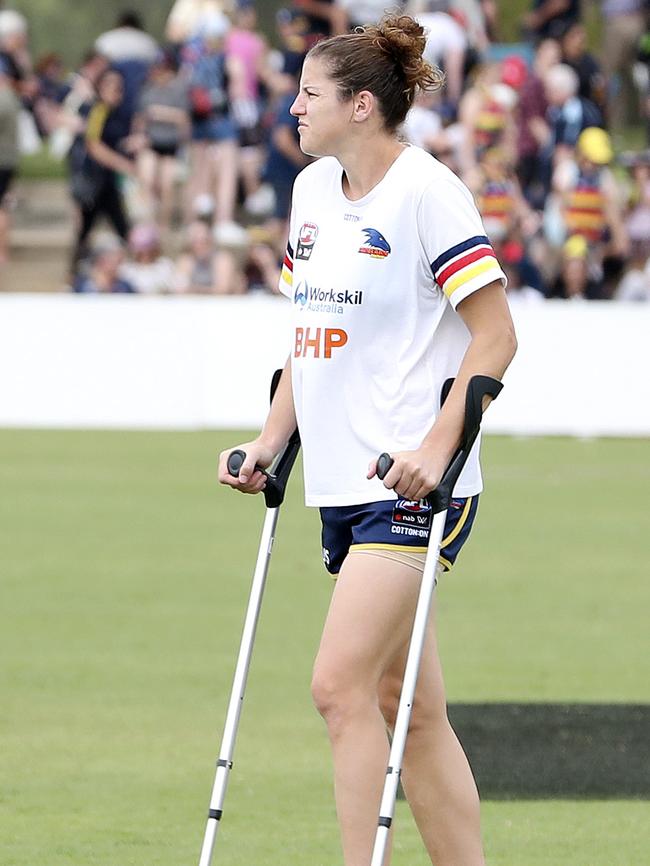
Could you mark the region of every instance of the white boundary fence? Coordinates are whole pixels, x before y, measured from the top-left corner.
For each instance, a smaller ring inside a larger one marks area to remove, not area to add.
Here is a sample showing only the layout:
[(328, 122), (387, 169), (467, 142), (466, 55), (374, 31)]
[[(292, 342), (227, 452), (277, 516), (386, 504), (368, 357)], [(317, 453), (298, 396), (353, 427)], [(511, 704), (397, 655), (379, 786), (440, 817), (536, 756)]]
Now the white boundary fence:
[[(0, 294), (0, 427), (166, 429), (257, 428), (265, 416), (271, 370), (284, 364), (290, 346), (287, 303), (280, 298), (254, 296), (241, 298), (97, 296)], [(506, 379), (506, 389), (485, 417), (485, 431), (503, 434), (593, 436), (650, 436), (650, 306), (619, 303), (548, 302), (513, 306), (520, 348)]]

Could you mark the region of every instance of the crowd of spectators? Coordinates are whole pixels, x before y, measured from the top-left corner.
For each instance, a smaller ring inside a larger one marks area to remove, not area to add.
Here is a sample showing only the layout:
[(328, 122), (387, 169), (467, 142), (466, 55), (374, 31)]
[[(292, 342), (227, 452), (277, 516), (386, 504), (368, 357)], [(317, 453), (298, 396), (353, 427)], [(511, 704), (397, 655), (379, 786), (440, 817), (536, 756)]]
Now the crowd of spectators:
[[(295, 119), (290, 114), (305, 54), (317, 39), (380, 20), (387, 0), (297, 0), (277, 12), (272, 42), (260, 31), (253, 0), (176, 0), (170, 11), (163, 43), (154, 39), (137, 13), (121, 12), (113, 29), (98, 36), (72, 74), (55, 52), (31, 61), (27, 19), (11, 9), (0, 10), (0, 268), (9, 255), (8, 201), (21, 154), (44, 146), (66, 166), (75, 214), (75, 237), (70, 253), (68, 283), (77, 292), (216, 293), (275, 292), (285, 243), (292, 182), (309, 160), (300, 150)], [(650, 38), (645, 0), (602, 0), (602, 50), (590, 50), (578, 0), (534, 0), (521, 22), (521, 42), (508, 44), (499, 41), (499, 4), (494, 0), (398, 0), (389, 5), (414, 15), (428, 30), (426, 58), (444, 69), (447, 84), (441, 92), (420, 94), (404, 125), (404, 139), (428, 150), (462, 177), (474, 194), (491, 241), (508, 274), (510, 295), (534, 302), (546, 297), (650, 300), (650, 149), (625, 149), (631, 127), (643, 138), (650, 127)]]

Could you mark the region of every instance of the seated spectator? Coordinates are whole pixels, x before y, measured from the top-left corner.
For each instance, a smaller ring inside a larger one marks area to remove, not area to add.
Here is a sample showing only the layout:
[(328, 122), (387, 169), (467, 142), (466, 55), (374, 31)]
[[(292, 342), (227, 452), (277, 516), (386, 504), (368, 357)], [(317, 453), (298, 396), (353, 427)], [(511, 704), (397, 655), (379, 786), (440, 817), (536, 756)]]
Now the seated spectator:
[(20, 102), (16, 94), (13, 82), (4, 60), (0, 57), (0, 267), (7, 262), (9, 255), (9, 203), (8, 194), (17, 169), (19, 160), (18, 141), (18, 120), (20, 109)]
[(568, 300), (601, 300), (603, 296), (602, 286), (598, 280), (594, 278), (590, 272), (588, 260), (588, 248), (586, 239), (581, 236), (572, 236), (563, 245), (560, 271), (557, 277), (550, 286), (547, 297)]
[(639, 153), (631, 152), (621, 154), (621, 163), (628, 169), (631, 184), (628, 195), (628, 204), (624, 219), (625, 229), (629, 239), (636, 251), (636, 258), (643, 257), (650, 258), (650, 149)]
[(134, 132), (142, 134), (143, 138), (137, 161), (138, 175), (148, 215), (157, 220), (164, 229), (171, 226), (174, 203), (174, 185), (178, 171), (178, 153), (183, 144), (189, 140), (190, 130), (189, 101), (187, 84), (178, 74), (177, 62), (170, 51), (159, 55), (140, 94), (134, 124)]
[(500, 148), (492, 148), (482, 154), (476, 174), (470, 180), (470, 188), (474, 194), (488, 236), (493, 243), (511, 241), (525, 242), (537, 230), (539, 221), (532, 212), (521, 192), (512, 162)]
[(134, 287), (120, 274), (124, 259), (124, 250), (122, 244), (114, 239), (105, 239), (94, 246), (90, 254), (87, 271), (77, 275), (73, 284), (73, 291), (77, 293), (89, 294), (104, 293), (134, 293)]
[(121, 269), (121, 276), (132, 286), (134, 291), (140, 294), (160, 294), (174, 292), (175, 284), (174, 264), (171, 259), (162, 255), (160, 232), (157, 226), (151, 223), (141, 223), (134, 226), (129, 233), (128, 242), (128, 257)]
[(187, 226), (187, 238), (186, 249), (177, 260), (175, 271), (175, 290), (184, 293), (213, 294), (242, 294), (246, 289), (244, 279), (237, 265), (237, 260), (232, 250), (217, 247), (212, 230), (205, 222), (196, 221)]
[(280, 294), (279, 283), (281, 268), (281, 256), (278, 256), (276, 249), (277, 245), (275, 237), (262, 227), (252, 227), (250, 231), (251, 244), (246, 261), (245, 270), (245, 277), (248, 291), (259, 291), (271, 294)]
[(614, 156), (608, 133), (597, 127), (590, 127), (582, 131), (577, 142), (574, 158), (560, 161), (553, 174), (553, 189), (558, 196), (564, 236), (583, 237), (589, 245), (590, 261), (601, 264), (607, 256), (625, 257), (629, 251), (629, 244), (623, 221), (619, 189), (616, 181), (608, 166)]
[(525, 254), (524, 246), (516, 241), (507, 241), (499, 246), (499, 260), (507, 280), (507, 285), (506, 289), (509, 302), (522, 303), (538, 303), (544, 300), (544, 295), (541, 289), (541, 280), (539, 274)]
[(603, 125), (603, 117), (597, 106), (589, 100), (582, 98), (578, 95), (580, 81), (575, 70), (566, 64), (560, 63), (548, 70), (544, 78), (545, 93), (549, 106), (546, 119), (550, 130), (549, 148), (554, 152), (562, 148), (567, 155), (571, 153), (581, 132), (588, 127), (599, 127)]
[(630, 258), (625, 272), (613, 295), (614, 299), (618, 301), (635, 302), (650, 302), (650, 259), (633, 243)]
[(473, 84), (463, 95), (459, 109), (459, 120), (465, 131), (462, 152), (462, 177), (468, 176), (476, 166), (482, 154), (490, 148), (499, 147), (513, 162), (516, 154), (516, 133), (515, 112), (518, 98), (515, 90), (502, 82), (502, 68), (500, 63), (489, 63), (480, 68)]

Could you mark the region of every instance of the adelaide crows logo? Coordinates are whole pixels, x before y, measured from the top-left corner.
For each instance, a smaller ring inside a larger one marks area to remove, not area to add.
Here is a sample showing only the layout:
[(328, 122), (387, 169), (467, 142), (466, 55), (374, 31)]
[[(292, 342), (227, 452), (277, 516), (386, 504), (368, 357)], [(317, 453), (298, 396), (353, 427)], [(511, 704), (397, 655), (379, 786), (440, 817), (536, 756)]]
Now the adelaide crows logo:
[(365, 228), (361, 231), (366, 235), (365, 241), (359, 249), (359, 253), (369, 255), (374, 258), (385, 258), (390, 254), (391, 248), (384, 236), (377, 230), (373, 228)]

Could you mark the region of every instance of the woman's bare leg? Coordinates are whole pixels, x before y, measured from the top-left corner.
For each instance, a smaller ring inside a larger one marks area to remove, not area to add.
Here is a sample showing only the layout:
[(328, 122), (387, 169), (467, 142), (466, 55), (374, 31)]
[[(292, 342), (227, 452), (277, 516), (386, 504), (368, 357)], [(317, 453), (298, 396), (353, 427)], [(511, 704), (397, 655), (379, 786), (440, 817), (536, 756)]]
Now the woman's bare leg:
[[(443, 679), (437, 647), (434, 622), (435, 615), (433, 611), (425, 641), (403, 764), (402, 783), (412, 812), (432, 862), (439, 866), (484, 866), (480, 827), (479, 799), (473, 776), (464, 752), (448, 720)], [(395, 719), (408, 647), (404, 651), (380, 684), (380, 696), (383, 712), (391, 728)]]
[(389, 752), (386, 724), (379, 705), (378, 692), (380, 681), (408, 640), (419, 584), (419, 573), (413, 569), (380, 557), (350, 554), (345, 561), (334, 591), (315, 665), (312, 689), (315, 703), (326, 722), (333, 752), (336, 802), (346, 866), (369, 866)]

